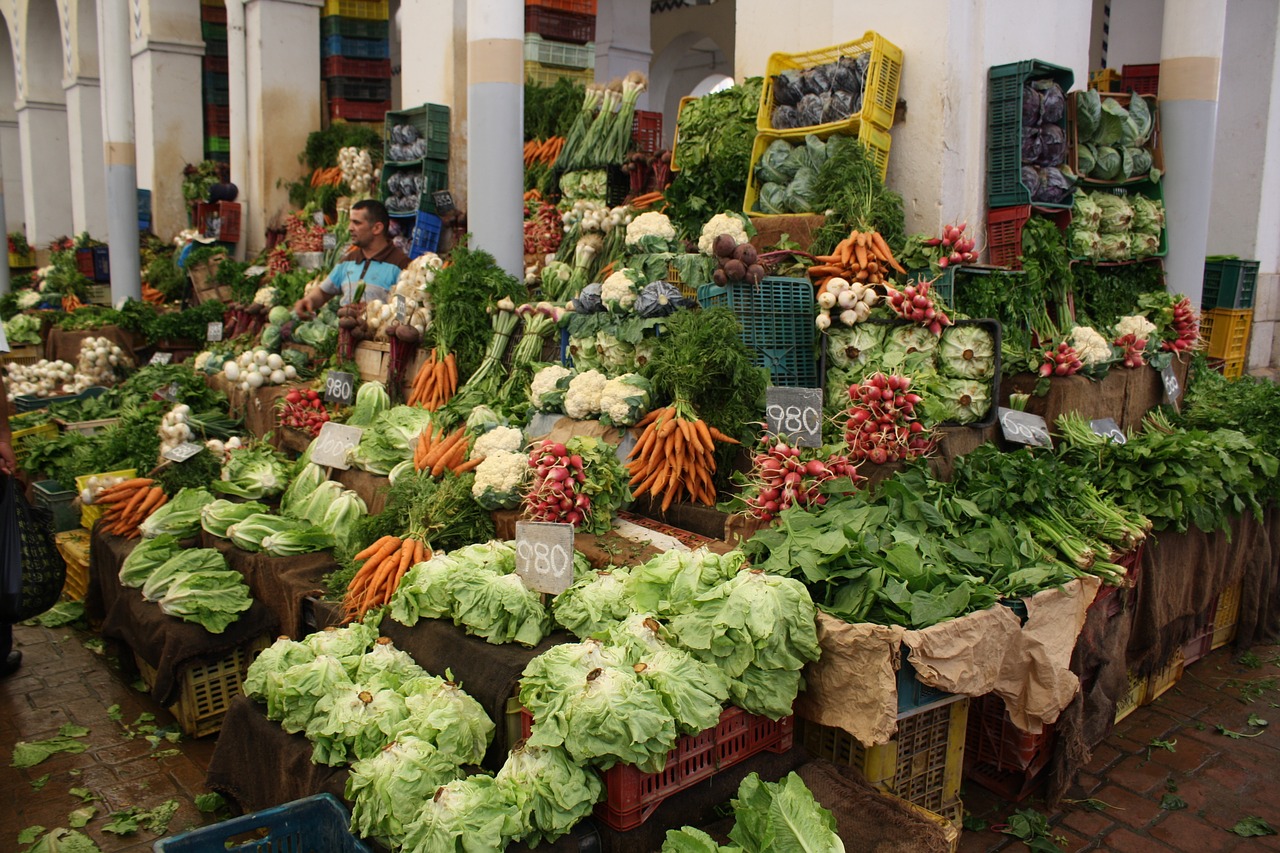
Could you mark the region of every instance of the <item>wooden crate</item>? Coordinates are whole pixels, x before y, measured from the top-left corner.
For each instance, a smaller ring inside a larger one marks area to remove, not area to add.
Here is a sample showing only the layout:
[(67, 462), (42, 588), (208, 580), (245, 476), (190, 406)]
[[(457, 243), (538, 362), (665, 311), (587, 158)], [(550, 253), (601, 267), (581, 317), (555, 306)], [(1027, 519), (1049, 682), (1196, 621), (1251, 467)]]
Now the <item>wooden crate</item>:
[(355, 361), (359, 370), (361, 380), (386, 382), (388, 374), (390, 359), (390, 342), (377, 342), (363, 341), (357, 344), (355, 351)]

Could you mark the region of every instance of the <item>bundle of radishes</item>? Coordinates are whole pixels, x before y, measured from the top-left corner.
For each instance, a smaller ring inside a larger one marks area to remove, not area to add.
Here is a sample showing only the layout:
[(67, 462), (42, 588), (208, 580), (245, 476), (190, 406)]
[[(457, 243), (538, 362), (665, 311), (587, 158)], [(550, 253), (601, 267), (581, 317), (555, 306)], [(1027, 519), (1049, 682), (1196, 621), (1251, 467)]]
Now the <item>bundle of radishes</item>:
[(1130, 333), (1116, 339), (1113, 345), (1123, 350), (1123, 366), (1129, 368), (1136, 368), (1144, 366), (1146, 362), (1144, 355), (1148, 340), (1137, 338), (1136, 334)]
[(1063, 341), (1055, 348), (1051, 345), (1043, 351), (1044, 362), (1039, 366), (1039, 376), (1044, 377), (1056, 376), (1061, 377), (1074, 375), (1083, 368), (1083, 364), (1076, 350), (1068, 343)]
[(322, 252), (325, 228), (320, 225), (305, 222), (298, 213), (292, 213), (285, 217), (286, 241), (289, 248), (295, 252)]
[(939, 267), (944, 269), (950, 265), (976, 263), (978, 259), (976, 252), (976, 242), (970, 237), (965, 237), (964, 233), (967, 227), (967, 222), (959, 225), (945, 225), (942, 238), (934, 238), (924, 241), (924, 245), (932, 247), (938, 247), (951, 253), (942, 256), (937, 262)]
[(323, 425), (331, 419), (319, 392), (311, 389), (292, 389), (285, 397), (279, 413), (279, 425), (304, 431), (313, 436), (318, 435)]
[(529, 517), (534, 521), (568, 523), (576, 526), (585, 521), (590, 512), (591, 500), (582, 488), (586, 481), (585, 465), (582, 456), (569, 453), (563, 443), (545, 440), (529, 454), (529, 464), (534, 470), (533, 482), (524, 499), (524, 507)]
[(721, 286), (744, 282), (757, 285), (765, 275), (764, 267), (759, 263), (757, 250), (749, 243), (738, 243), (731, 234), (723, 233), (716, 237), (712, 247), (719, 267), (713, 272), (713, 281)]
[(935, 335), (940, 335), (944, 326), (952, 325), (952, 321), (945, 312), (938, 308), (930, 296), (931, 282), (922, 280), (905, 287), (901, 292), (890, 286), (886, 286), (888, 303), (901, 318), (925, 326)]
[(839, 477), (847, 477), (856, 483), (861, 478), (855, 465), (845, 456), (836, 454), (821, 458), (819, 450), (805, 450), (788, 444), (783, 439), (766, 435), (761, 450), (756, 453), (743, 497), (749, 515), (763, 521), (770, 521), (789, 506), (823, 506), (827, 501), (827, 496), (821, 492), (820, 485)]
[(1173, 318), (1170, 327), (1177, 335), (1176, 340), (1163, 342), (1163, 349), (1167, 351), (1184, 352), (1194, 348), (1199, 339), (1199, 327), (1198, 318), (1189, 299), (1185, 297), (1173, 307)]
[(852, 460), (859, 462), (868, 460), (876, 464), (914, 459), (931, 451), (934, 445), (933, 439), (915, 417), (914, 408), (921, 398), (910, 391), (911, 379), (905, 376), (876, 373), (849, 388), (851, 404), (846, 411), (845, 438)]

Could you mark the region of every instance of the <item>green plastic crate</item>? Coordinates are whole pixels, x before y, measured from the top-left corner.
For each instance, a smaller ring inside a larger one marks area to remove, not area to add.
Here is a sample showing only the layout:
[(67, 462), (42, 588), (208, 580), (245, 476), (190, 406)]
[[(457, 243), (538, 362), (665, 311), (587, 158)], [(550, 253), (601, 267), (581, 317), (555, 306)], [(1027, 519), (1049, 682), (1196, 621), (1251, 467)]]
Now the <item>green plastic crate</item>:
[(73, 505), (78, 493), (74, 490), (65, 488), (56, 480), (45, 480), (33, 483), (34, 499), (36, 506), (50, 513), (53, 520), (53, 532), (58, 533), (78, 529), (80, 525), (79, 509)]
[(375, 39), (386, 40), (389, 35), (389, 21), (385, 19), (379, 20), (353, 18), (337, 16), (323, 16), (321, 20), (321, 36), (324, 40), (331, 36), (340, 36), (344, 38), (369, 39)]
[(398, 125), (412, 125), (417, 129), (420, 136), (427, 141), (425, 157), (438, 160), (447, 160), (449, 155), (450, 111), (448, 106), (433, 104), (426, 104), (417, 108), (387, 112), (384, 130), (384, 156), (389, 160), (389, 147), (391, 143), (391, 129)]
[(698, 302), (705, 308), (724, 306), (730, 308), (742, 324), (742, 339), (754, 354), (753, 363), (768, 369), (774, 386), (819, 388), (818, 363), (815, 354), (816, 331), (813, 286), (807, 279), (767, 277), (756, 286), (744, 283), (722, 287), (711, 283), (698, 287)]
[[(1035, 60), (1021, 62), (991, 67), (989, 73), (988, 152), (988, 207), (995, 208), (1032, 204), (1031, 193), (1021, 180), (1022, 153), (1022, 93), (1024, 84), (1031, 80), (1050, 78), (1060, 85), (1065, 96), (1075, 79), (1070, 69)], [(1066, 204), (1035, 203), (1037, 207), (1059, 209), (1073, 207), (1069, 200)], [(1065, 110), (1062, 125), (1065, 134)]]
[(424, 187), (419, 206), (420, 212), (437, 213), (433, 193), (439, 191), (448, 189), (448, 169), (447, 162), (441, 160), (427, 159), (423, 163)]
[(1236, 309), (1253, 308), (1260, 261), (1254, 260), (1243, 260), (1223, 257), (1206, 259), (1203, 281), (1201, 308), (1206, 311), (1217, 308)]

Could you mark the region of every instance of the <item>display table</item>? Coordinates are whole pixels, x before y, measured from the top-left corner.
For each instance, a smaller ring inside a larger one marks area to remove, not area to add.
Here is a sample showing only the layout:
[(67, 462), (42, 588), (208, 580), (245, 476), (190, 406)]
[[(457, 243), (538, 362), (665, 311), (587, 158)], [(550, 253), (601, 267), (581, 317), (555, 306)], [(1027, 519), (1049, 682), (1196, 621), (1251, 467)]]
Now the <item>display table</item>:
[[(1026, 407), (1027, 412), (1045, 417), (1051, 424), (1062, 413), (1076, 413), (1088, 419), (1114, 418), (1122, 429), (1138, 429), (1148, 411), (1164, 403), (1164, 389), (1160, 373), (1149, 367), (1130, 369), (1114, 366), (1100, 381), (1080, 375), (1054, 378), (1044, 396), (1031, 396)], [(1041, 380), (1037, 374), (1023, 373), (1002, 379), (1000, 386), (1001, 405), (1007, 405), (1011, 393), (1031, 394)], [(1190, 361), (1174, 358), (1172, 364), (1184, 396)]]
[(90, 330), (65, 331), (57, 327), (50, 327), (44, 343), (44, 358), (51, 361), (60, 360), (75, 365), (78, 360), (83, 340), (90, 337), (107, 339), (118, 346), (131, 358), (135, 358), (135, 335), (113, 325), (107, 325), (98, 329)]

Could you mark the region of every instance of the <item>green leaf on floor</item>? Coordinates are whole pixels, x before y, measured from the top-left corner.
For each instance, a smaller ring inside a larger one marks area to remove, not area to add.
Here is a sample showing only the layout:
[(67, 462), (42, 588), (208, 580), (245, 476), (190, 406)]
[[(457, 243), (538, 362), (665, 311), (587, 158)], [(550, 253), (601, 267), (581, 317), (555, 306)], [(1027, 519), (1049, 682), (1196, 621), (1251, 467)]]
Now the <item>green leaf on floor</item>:
[(68, 771), (68, 775), (72, 777), (78, 777), (82, 774), (82, 770), (78, 769), (73, 769)]
[(1269, 722), (1255, 714), (1251, 714), (1248, 719), (1248, 725), (1255, 727), (1265, 727), (1269, 725)]
[[(206, 794), (197, 795), (194, 800), (194, 804), (199, 811), (203, 813), (213, 813), (226, 806), (226, 801), (220, 794), (214, 792)], [(966, 813), (965, 818), (965, 828), (970, 830), (969, 821), (971, 816)], [(982, 821), (983, 826), (978, 831), (986, 828), (986, 822)]]
[(1241, 837), (1258, 837), (1278, 834), (1262, 817), (1254, 816), (1249, 816), (1239, 822), (1229, 831)]
[(157, 751), (153, 753), (150, 757), (155, 760), (160, 760), (166, 758), (182, 755), (180, 750), (171, 748)]
[(41, 615), (22, 624), (32, 626), (37, 625), (49, 628), (61, 627), (75, 622), (83, 618), (85, 610), (84, 601), (65, 601), (57, 604)]
[(132, 725), (138, 728), (140, 724), (153, 722), (156, 718), (155, 714), (148, 712), (142, 712)]
[(18, 844), (32, 844), (41, 833), (45, 832), (46, 827), (39, 825), (33, 825), (23, 830), (18, 834), (17, 841)]
[(132, 682), (130, 686), (136, 691), (142, 693), (149, 693), (147, 686), (143, 680), (140, 678)]
[(1167, 740), (1153, 739), (1149, 742), (1148, 747), (1152, 749), (1163, 749), (1172, 753), (1172, 752), (1176, 752), (1177, 739), (1165, 741)]
[(72, 724), (65, 724), (59, 730), (59, 734), (66, 737), (77, 738), (86, 737), (90, 732), (89, 728)]
[(105, 654), (105, 643), (100, 637), (91, 637), (83, 640), (82, 645), (85, 649), (99, 655)]
[(160, 835), (166, 832), (170, 821), (179, 808), (178, 800), (171, 799), (145, 813), (144, 820), (149, 831), (155, 834)]
[(95, 806), (85, 806), (70, 813), (68, 817), (69, 826), (73, 828), (80, 828), (86, 826), (91, 819), (96, 815), (98, 810)]
[(154, 834), (159, 835), (166, 833), (169, 823), (179, 807), (178, 800), (171, 799), (149, 810), (145, 810), (135, 807), (112, 813), (110, 822), (103, 826), (104, 830), (119, 835), (131, 834), (143, 826)]
[(121, 708), (119, 704), (114, 704), (108, 707), (107, 712), (109, 719), (116, 722), (120, 722), (123, 718)]
[(63, 828), (58, 828), (46, 835), (25, 853), (101, 853), (101, 849), (87, 836), (79, 832)]
[(37, 791), (43, 789), (50, 779), (50, 774), (46, 774), (36, 779), (31, 780), (30, 783), (31, 788)]
[(1257, 655), (1250, 651), (1241, 654), (1238, 660), (1240, 664), (1250, 669), (1257, 669), (1261, 667), (1262, 661)]
[(1160, 803), (1161, 809), (1173, 811), (1178, 810), (1185, 809), (1188, 805), (1185, 800), (1178, 795), (1173, 793), (1167, 793), (1162, 796)]
[(140, 826), (140, 812), (136, 807), (109, 814), (110, 820), (101, 828), (105, 831), (118, 835), (127, 835), (136, 832)]
[(83, 802), (87, 803), (97, 799), (97, 796), (89, 789), (81, 787), (74, 787), (69, 790), (69, 794), (72, 796), (77, 797)]
[(1218, 723), (1214, 728), (1218, 733), (1226, 736), (1231, 739), (1252, 738), (1260, 736), (1265, 733), (1265, 730), (1256, 732), (1252, 734), (1247, 734), (1242, 732), (1230, 730)]
[(10, 767), (21, 768), (31, 767), (39, 764), (53, 755), (62, 752), (75, 754), (84, 752), (86, 748), (85, 744), (71, 737), (59, 736), (40, 741), (28, 742), (18, 742), (14, 748)]

